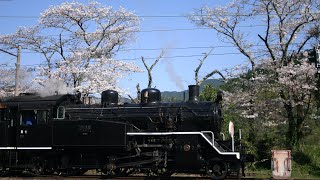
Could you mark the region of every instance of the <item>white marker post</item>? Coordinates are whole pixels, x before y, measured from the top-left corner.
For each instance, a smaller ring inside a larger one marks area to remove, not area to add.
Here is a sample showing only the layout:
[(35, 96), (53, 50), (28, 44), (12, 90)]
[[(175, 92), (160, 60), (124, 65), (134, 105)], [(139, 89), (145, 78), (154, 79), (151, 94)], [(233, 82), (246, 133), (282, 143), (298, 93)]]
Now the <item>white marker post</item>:
[(234, 152), (234, 125), (230, 120), (229, 125), (229, 133), (232, 139), (232, 152)]

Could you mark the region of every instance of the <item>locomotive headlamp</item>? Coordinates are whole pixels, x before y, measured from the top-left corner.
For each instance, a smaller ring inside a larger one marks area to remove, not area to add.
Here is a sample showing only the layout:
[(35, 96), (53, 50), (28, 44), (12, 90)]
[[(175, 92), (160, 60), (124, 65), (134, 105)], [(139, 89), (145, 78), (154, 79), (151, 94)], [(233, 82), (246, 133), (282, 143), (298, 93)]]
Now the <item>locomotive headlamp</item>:
[(0, 109), (3, 109), (7, 107), (5, 105), (0, 103)]
[(183, 147), (184, 151), (187, 151), (185, 152), (190, 151), (191, 147), (189, 144), (185, 144)]

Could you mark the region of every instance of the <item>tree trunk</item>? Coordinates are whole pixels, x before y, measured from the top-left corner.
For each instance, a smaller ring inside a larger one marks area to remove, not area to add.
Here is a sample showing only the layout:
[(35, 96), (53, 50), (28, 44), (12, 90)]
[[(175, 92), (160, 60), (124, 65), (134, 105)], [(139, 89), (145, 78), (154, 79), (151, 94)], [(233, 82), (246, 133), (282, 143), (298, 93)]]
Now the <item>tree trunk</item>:
[(297, 135), (296, 130), (296, 123), (293, 112), (293, 106), (292, 108), (291, 104), (285, 104), (285, 107), (287, 115), (288, 123), (287, 140), (287, 147), (290, 149), (292, 149), (296, 144)]

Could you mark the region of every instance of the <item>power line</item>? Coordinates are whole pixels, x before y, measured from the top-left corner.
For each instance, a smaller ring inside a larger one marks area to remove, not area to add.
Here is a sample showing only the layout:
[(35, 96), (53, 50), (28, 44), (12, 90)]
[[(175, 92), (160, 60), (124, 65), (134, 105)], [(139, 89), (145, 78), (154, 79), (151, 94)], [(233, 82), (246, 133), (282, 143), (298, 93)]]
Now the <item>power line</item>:
[[(197, 49), (201, 49), (218, 48), (227, 48), (234, 47), (236, 46), (228, 45), (222, 46), (222, 45), (220, 46), (197, 46), (183, 47), (179, 47), (173, 48), (175, 47), (169, 48), (137, 48), (123, 49), (117, 50), (120, 51), (124, 52), (129, 51), (150, 51), (167, 50), (180, 50)], [(43, 53), (31, 51), (25, 51), (21, 53), (30, 54), (41, 54)], [(73, 51), (63, 51), (66, 52), (75, 52)]]
[[(195, 28), (184, 28), (168, 29), (158, 29), (148, 30), (136, 31), (139, 32), (156, 32), (171, 31), (184, 31), (199, 30), (213, 30), (213, 28), (208, 27), (204, 27), (202, 28), (199, 27)], [(254, 25), (250, 24), (252, 25), (242, 25), (236, 26), (240, 28), (246, 28), (259, 27), (268, 26), (265, 24), (258, 24)]]
[(13, 16), (9, 15), (0, 15), (0, 18), (17, 19), (36, 19), (40, 17), (38, 16), (17, 16), (11, 15)]
[[(187, 14), (183, 15), (133, 15), (130, 17), (147, 18), (179, 18), (196, 17), (210, 17), (214, 15), (221, 16), (221, 14), (202, 15), (198, 15)], [(0, 18), (6, 18), (15, 19), (19, 18), (24, 19), (31, 19), (40, 18), (40, 16), (18, 15), (20, 16), (14, 15), (0, 15)], [(226, 14), (223, 14), (223, 16), (261, 16), (269, 15), (271, 16), (276, 15), (278, 14), (272, 13), (268, 13), (270, 14), (265, 13), (245, 14), (235, 14), (230, 13)], [(284, 14), (279, 13), (279, 15), (296, 15), (299, 13), (282, 13)], [(309, 12), (309, 14), (316, 15), (320, 14), (320, 12)], [(110, 17), (112, 17), (111, 15)]]
[[(196, 54), (198, 55), (182, 55), (172, 56), (162, 57), (162, 59), (169, 59), (180, 58), (195, 57), (202, 57), (205, 55), (201, 54)], [(217, 56), (226, 55), (230, 55), (243, 54), (239, 52), (235, 52), (233, 53), (212, 53), (208, 55), (211, 56)], [(133, 58), (131, 59), (118, 59), (120, 60), (131, 61), (136, 60), (140, 60), (140, 58)], [(148, 58), (149, 57), (143, 59), (155, 59), (158, 57), (150, 57)]]
[[(179, 31), (186, 31), (203, 30), (213, 30), (212, 28), (206, 27), (197, 27), (193, 28), (182, 28), (164, 29), (160, 29), (142, 30), (134, 30), (131, 32), (141, 33), (158, 32), (162, 32)], [(259, 25), (248, 25), (236, 26), (240, 28), (245, 28), (245, 27), (249, 28), (256, 27), (262, 27), (267, 25), (261, 25), (257, 24)], [(58, 34), (49, 34), (45, 35), (38, 35), (33, 37), (40, 37), (55, 36), (59, 37), (60, 35)], [(87, 32), (86, 35), (95, 34), (104, 34), (101, 32), (102, 33), (93, 32)], [(61, 36), (70, 36), (74, 34), (69, 33), (67, 34), (62, 34)], [(118, 34), (124, 33), (128, 33), (126, 32), (111, 32), (114, 33), (120, 33)], [(79, 34), (82, 35), (84, 34)], [(77, 35), (79, 35), (78, 33)]]
[[(192, 55), (185, 55), (167, 56), (161, 58), (164, 59), (170, 59), (183, 58), (198, 57), (202, 57), (205, 55), (201, 54), (194, 54)], [(207, 56), (216, 56), (233, 55), (242, 55), (242, 53), (240, 52), (231, 52), (227, 53), (211, 53)], [(125, 59), (120, 58), (118, 59), (114, 59), (116, 60), (127, 61), (131, 61), (142, 60), (139, 58), (123, 58)], [(21, 65), (19, 66), (30, 67), (34, 67), (42, 65), (45, 65), (40, 63), (39, 63), (37, 64), (29, 64)], [(159, 57), (146, 57), (143, 59), (150, 60), (155, 59)], [(256, 52), (251, 52), (254, 53), (259, 53), (262, 51), (258, 51)], [(5, 67), (16, 67), (14, 66), (9, 66), (9, 65)], [(93, 62), (97, 62), (95, 61), (90, 61)]]
[[(123, 49), (117, 50), (121, 52), (132, 51), (151, 51), (168, 50), (181, 50), (198, 49), (207, 49), (224, 48), (237, 48), (236, 46), (232, 45), (218, 45), (214, 46), (197, 46), (179, 47), (161, 48), (135, 48)], [(32, 51), (25, 51), (20, 53), (27, 54), (41, 54), (43, 53)], [(255, 44), (257, 45), (252, 45), (252, 47), (265, 47), (265, 45), (263, 44)], [(270, 46), (279, 45), (281, 44), (272, 43), (274, 44), (270, 44)], [(298, 43), (290, 43), (293, 45), (300, 44)], [(76, 52), (74, 51), (63, 51), (66, 52)], [(306, 43), (309, 44), (313, 44), (311, 43)], [(81, 50), (80, 52), (82, 52)]]
[[(196, 54), (192, 55), (184, 55), (170, 56), (162, 57), (162, 59), (170, 59), (181, 58), (198, 57), (203, 57), (203, 54)], [(242, 54), (239, 52), (236, 52), (232, 53), (212, 53), (208, 56), (213, 56), (217, 55), (215, 56), (227, 55), (231, 55)], [(115, 60), (128, 61), (133, 61), (140, 60), (140, 58), (123, 58), (125, 59), (120, 58)], [(21, 65), (19, 66), (24, 66), (28, 67), (29, 66), (33, 67), (41, 65), (44, 65), (40, 63), (38, 64), (29, 64)], [(145, 57), (144, 59), (148, 60), (151, 59), (155, 59), (158, 57)], [(5, 66), (8, 67), (16, 67), (14, 66)], [(92, 61), (90, 62), (94, 62), (96, 61)]]
[[(142, 30), (134, 30), (131, 32), (140, 33), (144, 33), (161, 32), (165, 32), (182, 31), (187, 31), (204, 30), (213, 30), (213, 28), (207, 27), (196, 27), (194, 28), (182, 28), (164, 29), (160, 29)], [(236, 27), (241, 28), (248, 28), (261, 27), (265, 27), (268, 25), (264, 24), (258, 24), (254, 25), (252, 24), (250, 25), (240, 25)], [(49, 34), (45, 35), (40, 35), (32, 36), (36, 38), (37, 37), (59, 37), (60, 35), (58, 34)], [(75, 34), (67, 33), (69, 34), (60, 34), (62, 35), (61, 36), (65, 37), (69, 37)], [(91, 32), (87, 32), (86, 35), (95, 34), (102, 34), (104, 33)], [(128, 33), (126, 32), (110, 32), (113, 33), (120, 33), (118, 34), (124, 33)], [(298, 33), (296, 34), (301, 34), (299, 33)], [(80, 35), (84, 35), (82, 34), (81, 34)], [(80, 34), (76, 34), (78, 35)]]

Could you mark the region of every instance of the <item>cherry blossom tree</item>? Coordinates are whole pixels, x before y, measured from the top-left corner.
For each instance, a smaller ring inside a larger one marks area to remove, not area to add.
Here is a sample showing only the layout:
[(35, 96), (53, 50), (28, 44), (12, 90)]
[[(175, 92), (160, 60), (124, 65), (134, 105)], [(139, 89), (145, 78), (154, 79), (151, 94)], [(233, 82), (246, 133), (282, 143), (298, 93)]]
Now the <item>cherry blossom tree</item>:
[[(13, 96), (15, 91), (15, 69), (11, 68), (11, 66), (8, 67), (8, 64), (4, 64), (0, 65), (0, 98), (8, 97), (9, 96)], [(35, 87), (32, 86), (32, 74), (33, 69), (27, 68), (22, 68), (20, 69), (19, 80), (19, 87), (18, 92), (22, 93), (27, 92), (33, 91)]]
[(112, 89), (121, 90), (117, 85), (118, 79), (130, 73), (142, 71), (133, 63), (114, 59), (117, 52), (125, 47), (135, 40), (135, 35), (139, 30), (139, 19), (135, 14), (121, 7), (117, 10), (110, 6), (106, 6), (94, 1), (85, 4), (74, 2), (66, 2), (59, 5), (50, 7), (42, 13), (37, 26), (19, 28), (16, 33), (0, 36), (0, 44), (11, 45), (19, 44), (25, 49), (42, 54), (45, 61), (39, 66), (37, 75), (35, 81), (42, 84), (50, 78), (62, 80), (69, 86), (86, 93), (91, 92), (97, 92), (106, 89)]
[(45, 61), (41, 63), (41, 68), (38, 69), (40, 70), (37, 74), (41, 77), (51, 78), (54, 67), (55, 49), (55, 47), (50, 43), (54, 41), (54, 37), (52, 36), (47, 36), (43, 35), (40, 27), (39, 26), (35, 26), (33, 27), (19, 27), (15, 33), (3, 35), (0, 35), (0, 45), (6, 49), (16, 49), (19, 44), (22, 49), (33, 51), (32, 52), (41, 54), (44, 57)]
[[(248, 61), (251, 67), (246, 75), (242, 75), (240, 80), (235, 81), (238, 85), (228, 99), (242, 109), (241, 113), (245, 118), (250, 119), (255, 123), (257, 119), (265, 119), (264, 124), (270, 124), (271, 120), (275, 120), (277, 125), (282, 123), (288, 124), (287, 138), (289, 147), (293, 147), (298, 144), (304, 120), (310, 116), (310, 109), (312, 92), (316, 89), (315, 84), (315, 66), (308, 63), (302, 58), (298, 57), (304, 50), (309, 49), (318, 42), (320, 22), (320, 17), (319, 10), (320, 6), (318, 0), (294, 0), (290, 1), (282, 0), (264, 0), (260, 1), (250, 0), (234, 0), (225, 6), (213, 8), (207, 7), (203, 7), (195, 10), (189, 17), (190, 21), (197, 25), (211, 28), (218, 34), (222, 41), (234, 45), (238, 50)], [(276, 106), (269, 106), (272, 104)]]

